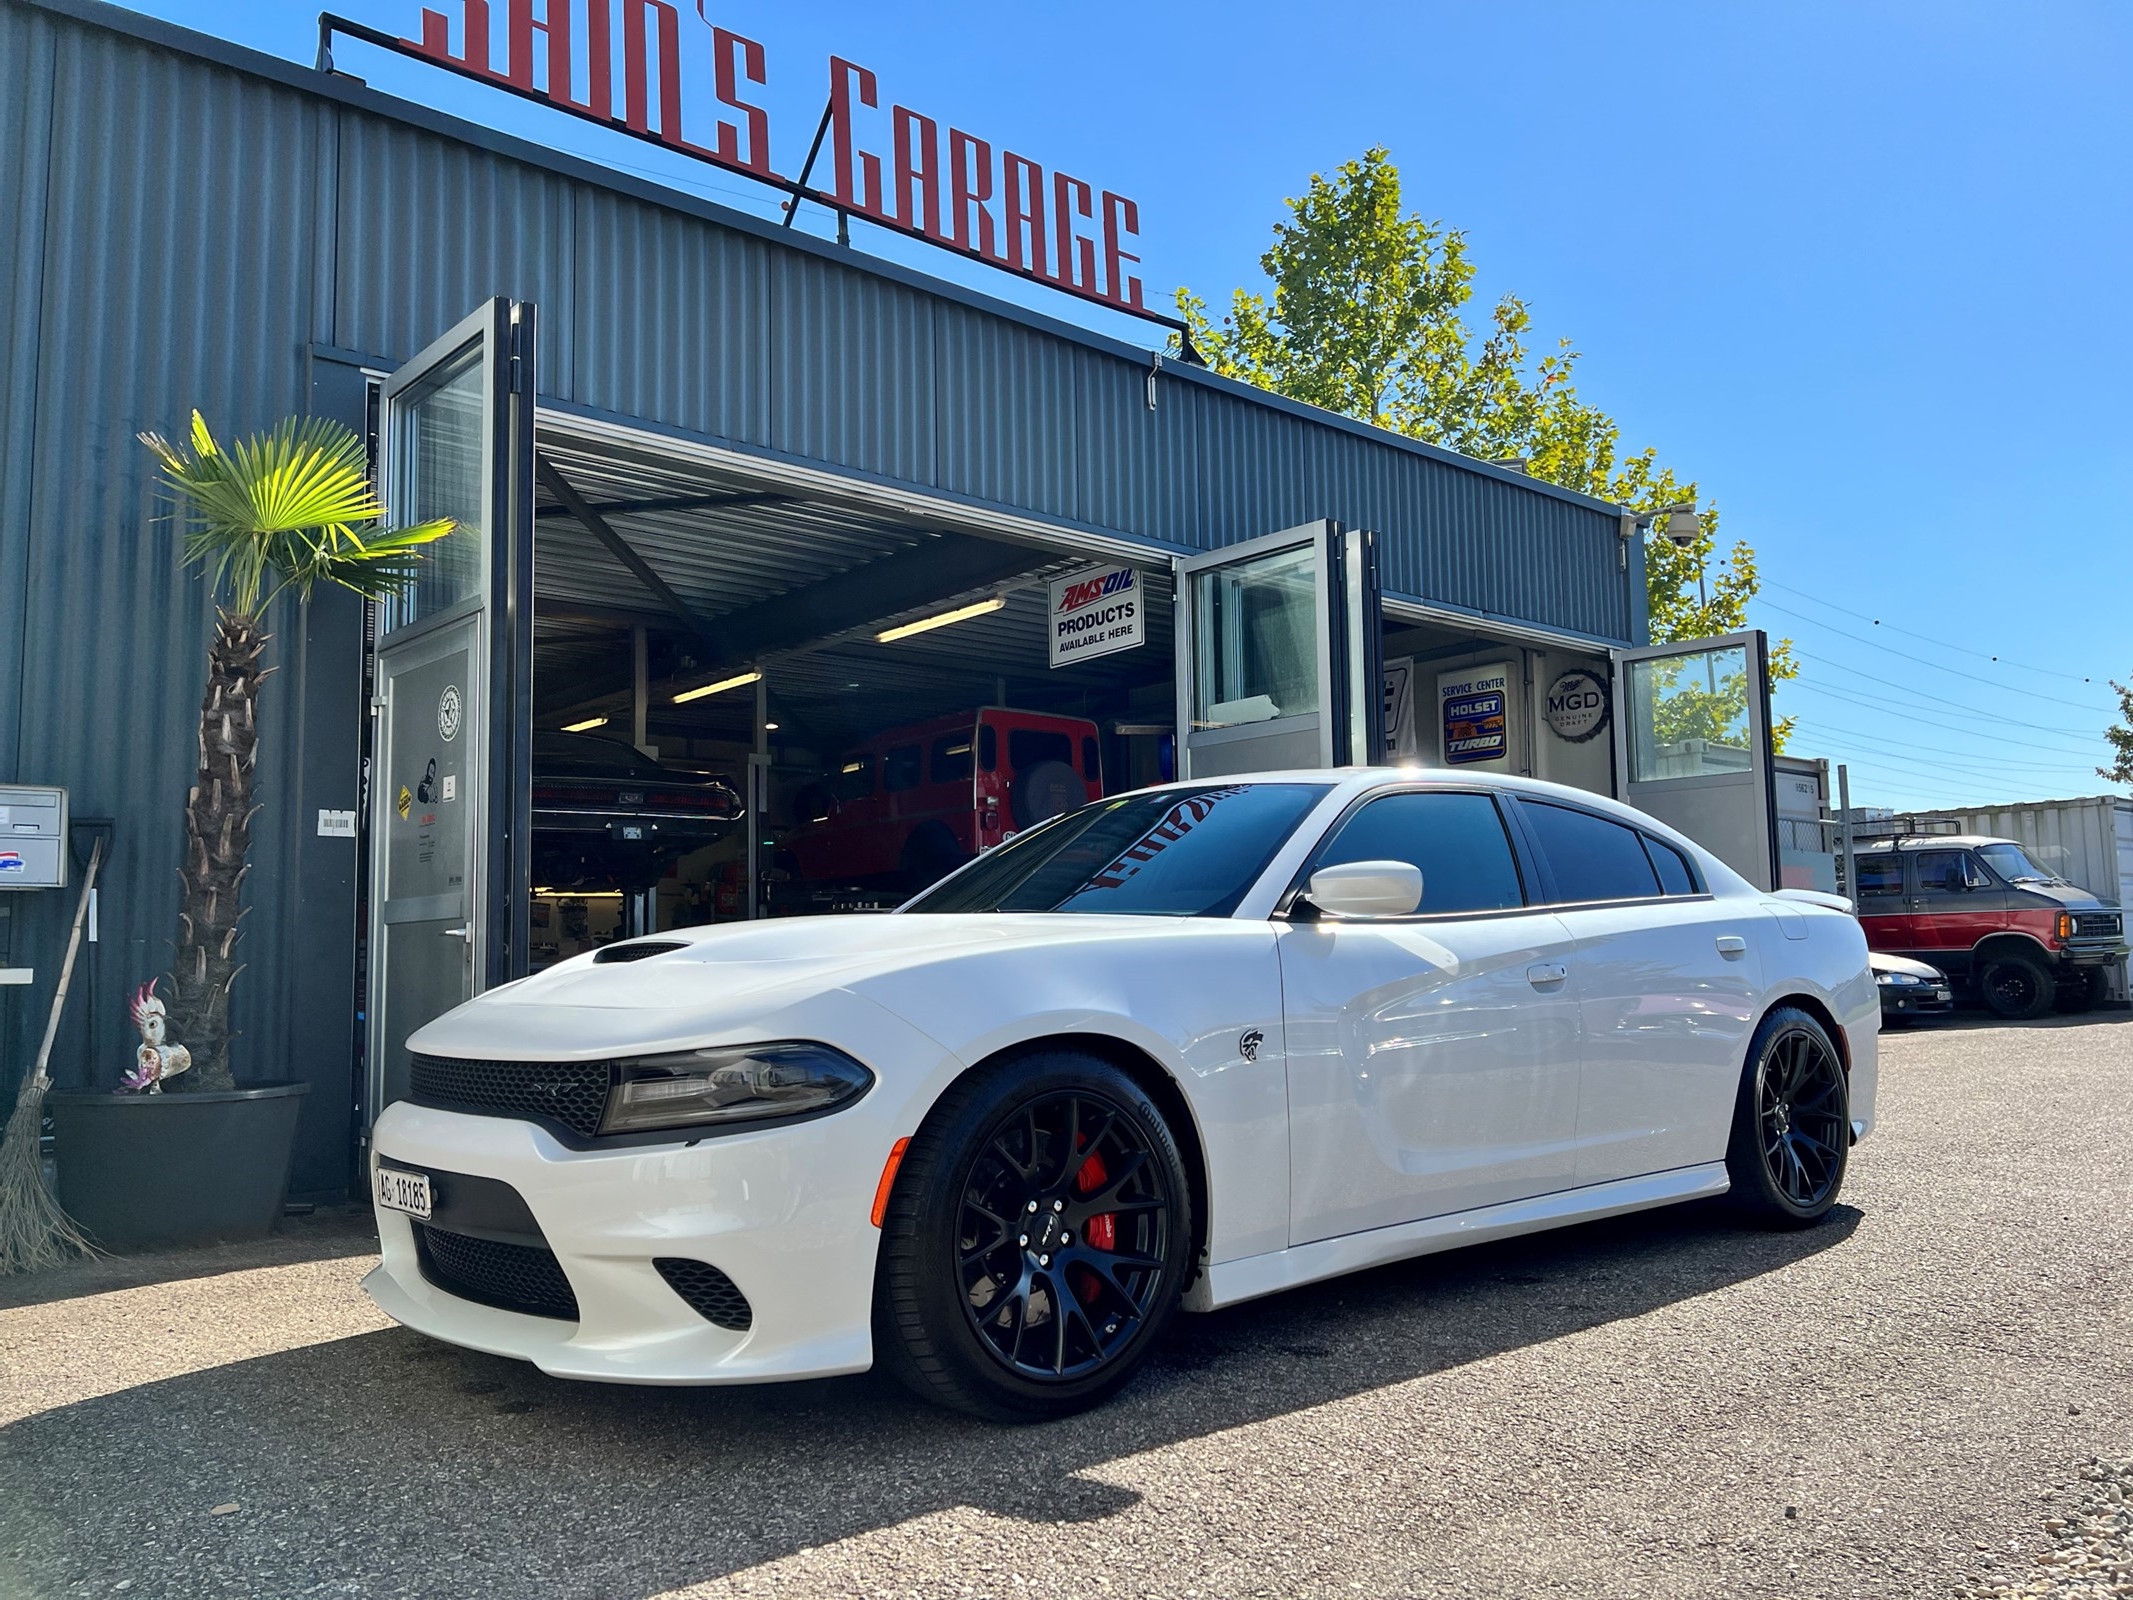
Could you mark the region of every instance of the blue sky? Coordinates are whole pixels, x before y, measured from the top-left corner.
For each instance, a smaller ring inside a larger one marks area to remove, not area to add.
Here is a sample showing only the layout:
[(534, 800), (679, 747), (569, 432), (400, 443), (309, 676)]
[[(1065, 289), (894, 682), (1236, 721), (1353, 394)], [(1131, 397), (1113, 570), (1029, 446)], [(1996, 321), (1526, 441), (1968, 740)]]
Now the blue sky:
[[(1250, 281), (1285, 196), (1375, 141), (1394, 152), (1413, 208), (1468, 233), (1481, 304), (1511, 290), (1530, 302), (1540, 343), (1567, 335), (1583, 352), (1580, 388), (1723, 508), (1725, 534), (1756, 546), (1767, 583), (1757, 622), (1798, 642), (1804, 671), (1777, 703), (1800, 720), (1794, 750), (1850, 763), (1855, 802), (1923, 806), (2099, 793), (2110, 676), (2133, 676), (2127, 521), (2133, 478), (2122, 377), (2133, 363), (2124, 292), (2133, 233), (2124, 154), (2133, 144), (2133, 6), (2096, 3), (1505, 3), (1327, 7), (1155, 2), (1124, 9), (705, 2), (711, 18), (767, 47), (775, 166), (797, 171), (837, 52), (878, 72), (883, 94), (1137, 199), (1151, 300), (1182, 282), (1217, 300)], [(350, 45), (339, 63), (384, 88), (760, 212), (768, 191), (410, 63)], [(254, 0), (152, 0), (150, 13), (305, 62), (316, 45), (310, 10)], [(860, 228), (854, 243), (1102, 327), (1108, 314)], [(420, 0), (337, 0), (342, 13), (404, 35), (418, 31)], [(1152, 331), (1114, 317), (1109, 330), (1147, 344)]]

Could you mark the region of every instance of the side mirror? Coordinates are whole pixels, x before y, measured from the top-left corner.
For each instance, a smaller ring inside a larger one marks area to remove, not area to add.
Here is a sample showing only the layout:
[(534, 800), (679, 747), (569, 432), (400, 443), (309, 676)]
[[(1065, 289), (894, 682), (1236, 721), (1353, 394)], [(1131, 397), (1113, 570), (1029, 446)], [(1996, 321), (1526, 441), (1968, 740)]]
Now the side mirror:
[(1424, 881), (1418, 868), (1408, 863), (1386, 860), (1356, 862), (1322, 868), (1312, 875), (1303, 898), (1319, 912), (1347, 917), (1398, 917), (1412, 914), (1421, 902)]

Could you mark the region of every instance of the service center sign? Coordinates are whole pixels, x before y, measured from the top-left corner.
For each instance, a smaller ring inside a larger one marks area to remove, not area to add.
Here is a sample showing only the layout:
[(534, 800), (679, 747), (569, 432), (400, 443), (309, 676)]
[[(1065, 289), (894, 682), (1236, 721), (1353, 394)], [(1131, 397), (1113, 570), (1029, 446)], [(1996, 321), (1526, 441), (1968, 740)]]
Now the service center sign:
[(1137, 570), (1131, 567), (1097, 567), (1054, 581), (1050, 587), (1050, 667), (1059, 668), (1136, 647), (1145, 641), (1144, 593)]
[(1438, 680), (1444, 760), (1448, 766), (1505, 760), (1508, 753), (1506, 707), (1510, 670), (1507, 663), (1441, 673)]

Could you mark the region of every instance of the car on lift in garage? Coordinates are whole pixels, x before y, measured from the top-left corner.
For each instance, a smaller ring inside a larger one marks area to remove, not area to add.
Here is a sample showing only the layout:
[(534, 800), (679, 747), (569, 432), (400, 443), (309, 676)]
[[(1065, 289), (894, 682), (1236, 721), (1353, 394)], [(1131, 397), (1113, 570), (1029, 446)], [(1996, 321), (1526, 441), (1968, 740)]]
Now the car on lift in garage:
[(2012, 1019), (2037, 1018), (2054, 1007), (2069, 1012), (2090, 1010), (2104, 997), (2106, 969), (2127, 957), (2121, 909), (2039, 865), (2019, 842), (1972, 835), (1917, 835), (1871, 842), (1857, 847), (1858, 913), (1871, 949), (1927, 963), (1968, 987), (1996, 1014)]
[(724, 839), (742, 815), (742, 800), (733, 786), (720, 776), (674, 769), (619, 741), (584, 733), (538, 732), (533, 743), (532, 856), (534, 885), (549, 890), (632, 892), (651, 887), (680, 857)]
[(1103, 795), (1098, 727), (1091, 720), (999, 707), (988, 707), (885, 731), (844, 754), (824, 780), (806, 786), (797, 797), (798, 826), (781, 839), (777, 864), (802, 884), (861, 884), (916, 892), (1003, 840)]

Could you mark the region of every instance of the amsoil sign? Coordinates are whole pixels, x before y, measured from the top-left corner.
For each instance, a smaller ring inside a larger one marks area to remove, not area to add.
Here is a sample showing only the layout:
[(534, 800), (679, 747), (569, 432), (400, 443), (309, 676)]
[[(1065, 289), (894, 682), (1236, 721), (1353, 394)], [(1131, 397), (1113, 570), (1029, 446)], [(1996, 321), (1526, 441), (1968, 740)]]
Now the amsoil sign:
[(1086, 570), (1053, 582), (1050, 588), (1050, 665), (1056, 668), (1135, 647), (1145, 642), (1144, 592), (1136, 569), (1129, 567), (1105, 567)]
[[(328, 17), (333, 28), (780, 187), (798, 199), (809, 198), (1090, 300), (1173, 325), (1174, 319), (1147, 312), (1138, 267), (1139, 208), (1128, 198), (893, 101), (885, 107), (877, 74), (839, 56), (829, 60), (827, 105), (798, 179), (785, 179), (772, 165), (770, 117), (760, 102), (770, 66), (765, 46), (710, 21), (706, 0), (694, 0), (693, 17), (668, 0), (460, 0), (452, 13), (423, 9), (419, 40), (398, 39)], [(808, 184), (825, 142), (835, 180), (827, 193)], [(707, 68), (713, 104), (702, 105), (701, 82)]]

